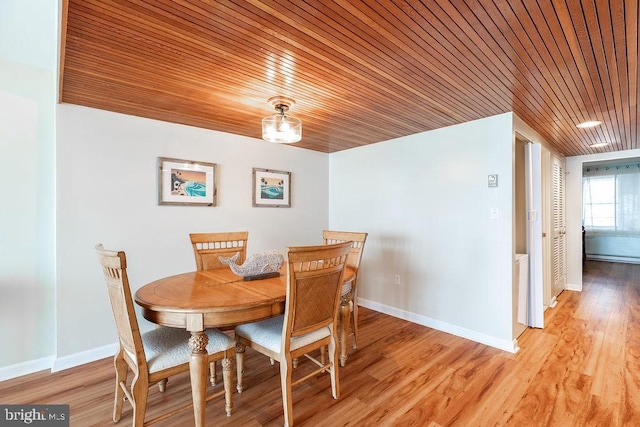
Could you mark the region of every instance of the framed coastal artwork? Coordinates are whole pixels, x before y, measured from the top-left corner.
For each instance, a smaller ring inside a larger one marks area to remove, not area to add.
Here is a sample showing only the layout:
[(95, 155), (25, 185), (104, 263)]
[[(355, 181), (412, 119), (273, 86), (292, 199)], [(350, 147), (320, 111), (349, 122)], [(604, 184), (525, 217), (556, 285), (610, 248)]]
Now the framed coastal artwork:
[(187, 160), (159, 157), (157, 161), (158, 175), (158, 205), (164, 205), (212, 206), (216, 206), (216, 164)]
[(253, 168), (253, 207), (291, 207), (291, 172), (280, 171), (265, 169)]

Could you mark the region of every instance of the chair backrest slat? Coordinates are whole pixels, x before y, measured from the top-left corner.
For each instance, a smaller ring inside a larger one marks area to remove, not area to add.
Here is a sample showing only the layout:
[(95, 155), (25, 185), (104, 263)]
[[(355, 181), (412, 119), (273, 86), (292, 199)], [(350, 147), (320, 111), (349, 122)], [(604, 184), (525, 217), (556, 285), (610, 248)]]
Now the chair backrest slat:
[(197, 270), (200, 271), (226, 267), (226, 265), (220, 262), (218, 256), (230, 257), (239, 252), (240, 254), (236, 264), (242, 264), (246, 259), (246, 252), (248, 236), (247, 230), (240, 232), (199, 233), (189, 234), (195, 257)]
[(357, 272), (360, 264), (364, 247), (368, 233), (324, 230), (323, 233), (323, 239), (325, 244), (332, 244), (350, 241), (352, 242), (352, 247), (347, 262), (346, 266), (352, 268)]

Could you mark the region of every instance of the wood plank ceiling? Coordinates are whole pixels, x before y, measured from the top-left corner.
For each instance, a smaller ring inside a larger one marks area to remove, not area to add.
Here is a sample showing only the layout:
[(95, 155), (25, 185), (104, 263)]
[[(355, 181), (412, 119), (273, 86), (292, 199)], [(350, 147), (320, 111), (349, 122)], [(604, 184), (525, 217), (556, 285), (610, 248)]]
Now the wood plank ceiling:
[[(297, 101), (289, 113), (303, 120), (303, 139), (296, 146), (329, 153), (512, 111), (567, 156), (638, 148), (638, 0), (351, 0), (347, 1), (173, 0), (68, 0), (63, 9), (60, 101), (149, 118), (260, 138), (260, 120), (274, 112), (266, 99), (279, 94)], [(587, 120), (602, 120), (600, 127), (579, 130), (574, 125)], [(589, 146), (600, 142), (610, 143), (601, 149)]]

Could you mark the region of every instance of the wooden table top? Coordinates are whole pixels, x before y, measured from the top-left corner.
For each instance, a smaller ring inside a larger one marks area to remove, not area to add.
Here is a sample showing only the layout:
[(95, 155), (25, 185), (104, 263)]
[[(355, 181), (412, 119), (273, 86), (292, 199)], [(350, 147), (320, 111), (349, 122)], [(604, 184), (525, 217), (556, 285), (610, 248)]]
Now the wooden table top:
[(263, 304), (268, 300), (284, 300), (286, 291), (286, 273), (274, 278), (249, 281), (244, 281), (242, 277), (238, 277), (229, 268), (222, 268), (213, 270), (189, 272), (160, 279), (143, 286), (135, 293), (135, 301), (143, 307), (156, 310), (171, 311), (176, 310), (190, 312), (217, 311), (226, 310), (230, 307), (250, 305), (258, 303)]
[[(186, 316), (190, 314), (202, 314), (204, 327), (218, 327), (231, 326), (272, 316), (283, 312), (286, 295), (287, 278), (285, 265), (281, 270), (280, 276), (264, 279), (244, 281), (242, 277), (236, 276), (228, 267), (217, 269), (184, 273), (160, 279), (145, 285), (135, 293), (135, 302), (142, 307), (143, 316), (148, 320), (165, 326), (186, 327)], [(344, 281), (348, 282), (354, 277), (354, 271), (346, 267)]]

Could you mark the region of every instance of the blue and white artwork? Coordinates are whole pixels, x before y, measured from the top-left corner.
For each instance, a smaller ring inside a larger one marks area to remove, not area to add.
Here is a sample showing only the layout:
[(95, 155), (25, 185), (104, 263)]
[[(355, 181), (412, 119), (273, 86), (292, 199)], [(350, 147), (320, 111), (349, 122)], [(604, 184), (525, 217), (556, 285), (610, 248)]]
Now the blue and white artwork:
[(206, 172), (178, 169), (171, 169), (171, 183), (172, 189), (171, 194), (175, 196), (202, 197), (206, 196)]
[(254, 168), (254, 206), (263, 207), (290, 207), (291, 199), (290, 200), (291, 173), (288, 172)]

